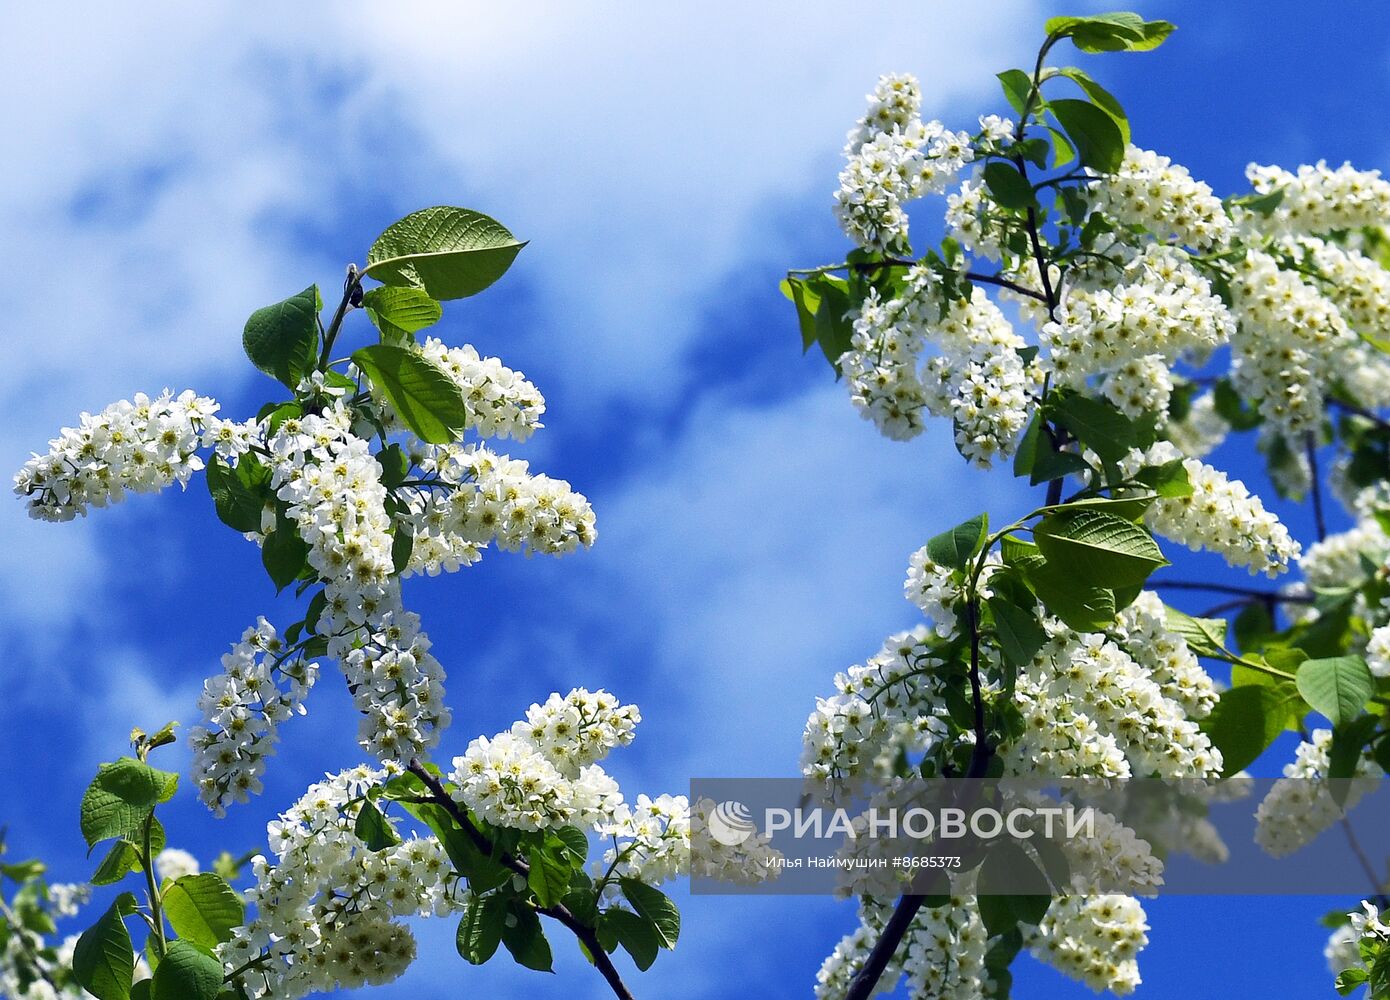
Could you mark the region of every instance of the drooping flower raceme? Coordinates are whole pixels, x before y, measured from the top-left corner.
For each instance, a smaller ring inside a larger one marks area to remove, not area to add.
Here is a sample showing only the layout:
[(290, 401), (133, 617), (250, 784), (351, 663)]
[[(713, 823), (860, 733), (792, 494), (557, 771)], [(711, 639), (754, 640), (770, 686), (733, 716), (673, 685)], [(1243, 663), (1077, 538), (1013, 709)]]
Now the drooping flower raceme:
[(1284, 766), (1282, 778), (1275, 782), (1257, 809), (1256, 842), (1273, 857), (1285, 856), (1309, 843), (1338, 820), (1384, 777), (1384, 772), (1366, 752), (1358, 758), (1352, 777), (1347, 780), (1346, 794), (1340, 806), (1327, 786), (1333, 732), (1329, 729), (1319, 729), (1312, 732), (1310, 739), (1300, 744), (1294, 761)]
[(204, 467), (198, 451), (206, 443), (202, 437), (219, 404), (188, 389), (176, 396), (167, 390), (155, 398), (142, 394), (112, 404), (96, 415), (82, 413), (78, 427), (65, 429), (51, 442), (48, 454), (31, 458), (15, 476), (15, 492), (27, 500), (30, 515), (44, 520), (67, 521), (86, 514), (90, 507), (103, 507), (123, 499), (126, 492), (154, 493), (176, 482), (185, 487), (191, 475)]

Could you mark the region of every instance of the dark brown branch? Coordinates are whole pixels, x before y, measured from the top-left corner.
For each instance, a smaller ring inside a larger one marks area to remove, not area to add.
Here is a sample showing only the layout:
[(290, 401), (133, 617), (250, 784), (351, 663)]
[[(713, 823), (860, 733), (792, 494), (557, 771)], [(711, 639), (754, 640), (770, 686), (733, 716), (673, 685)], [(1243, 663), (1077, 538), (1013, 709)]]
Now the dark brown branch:
[(1318, 465), (1316, 432), (1310, 430), (1305, 437), (1305, 452), (1309, 467), (1310, 485), (1310, 498), (1313, 511), (1318, 542), (1326, 538), (1326, 524), (1323, 507)]
[(1229, 594), (1276, 603), (1297, 604), (1312, 604), (1315, 600), (1315, 596), (1310, 594), (1291, 593), (1234, 585), (1196, 581), (1165, 580), (1151, 580), (1149, 586), (1159, 589), (1186, 590)]
[[(844, 1000), (868, 1000), (907, 933), (915, 916), (924, 904), (927, 896), (917, 893), (908, 893), (901, 896), (864, 964), (851, 981)], [(973, 708), (973, 724), (975, 741), (965, 779), (981, 779), (986, 774), (994, 749), (988, 737), (979, 667), (979, 652), (978, 605), (973, 597), (967, 604), (967, 619), (971, 632), (970, 669), (969, 675)]]
[[(504, 852), (494, 855), (491, 843), (472, 821), (468, 814), (448, 793), (440, 781), (417, 761), (411, 761), (407, 769), (422, 781), (431, 793), (430, 800), (445, 809), (480, 851), (491, 856), (514, 873), (526, 877), (529, 873), (529, 866), (523, 861)], [(595, 966), (603, 976), (619, 1000), (634, 1000), (632, 995), (598, 939), (595, 929), (583, 923), (563, 904), (546, 907), (536, 906), (537, 912), (556, 920), (572, 932), (586, 948)]]

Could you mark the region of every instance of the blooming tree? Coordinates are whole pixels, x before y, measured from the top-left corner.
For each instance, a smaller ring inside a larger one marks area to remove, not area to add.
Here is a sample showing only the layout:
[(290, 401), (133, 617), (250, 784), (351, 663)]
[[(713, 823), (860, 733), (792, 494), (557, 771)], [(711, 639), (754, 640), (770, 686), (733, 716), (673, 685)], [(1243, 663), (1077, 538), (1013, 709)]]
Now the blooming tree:
[[(790, 272), (781, 288), (796, 306), (805, 349), (818, 344), (861, 415), (892, 440), (909, 440), (943, 417), (964, 460), (981, 469), (1005, 468), (1043, 491), (1038, 506), (997, 526), (984, 513), (934, 537), (909, 560), (904, 591), (927, 621), (834, 679), (835, 692), (819, 699), (805, 729), (803, 767), (810, 780), (840, 791), (917, 775), (1038, 777), (1065, 787), (1160, 777), (1207, 796), (1226, 794), (1286, 726), (1304, 734), (1295, 759), (1258, 808), (1258, 843), (1275, 856), (1290, 853), (1340, 821), (1360, 793), (1328, 780), (1382, 778), (1390, 760), (1390, 458), (1390, 182), (1350, 166), (1248, 167), (1249, 191), (1223, 199), (1170, 158), (1134, 145), (1122, 104), (1084, 69), (1051, 61), (1068, 45), (1084, 53), (1150, 51), (1174, 26), (1120, 13), (1050, 19), (1033, 69), (999, 73), (1007, 110), (961, 132), (921, 117), (918, 83), (909, 75), (883, 76), (848, 139), (834, 214), (855, 248), (842, 263)], [(1007, 996), (1013, 959), (1023, 950), (1098, 991), (1132, 992), (1149, 927), (1137, 898), (1091, 891), (1074, 867), (1039, 895), (990, 895), (988, 865), (956, 876), (950, 894), (923, 895), (905, 870), (896, 883), (859, 892), (859, 924), (823, 963), (815, 995), (862, 1000), (905, 979), (914, 998)], [(1343, 993), (1369, 981), (1372, 998), (1390, 997), (1390, 929), (1381, 921), (1386, 876), (1352, 840), (1368, 875), (1364, 912), (1335, 916), (1328, 957)], [(1312, 505), (1318, 536), (1300, 543), (1253, 492), (1203, 458), (1234, 434), (1258, 447), (1277, 491)], [(1302, 577), (1275, 590), (1149, 577), (1168, 564), (1159, 539), (1214, 553), (1253, 575)], [(1108, 835), (1109, 862), (1161, 873), (1160, 847), (1221, 856), (1199, 810), (1178, 814), (1169, 844)], [(944, 194), (944, 238), (921, 253), (909, 241), (909, 202)], [(1163, 588), (1220, 591), (1231, 599), (1195, 618), (1163, 603)], [(1355, 525), (1329, 536), (1322, 497), (1332, 491)], [(1213, 681), (1202, 660), (1230, 665), (1230, 685)]]
[[(317, 286), (253, 313), (242, 338), (249, 361), (280, 385), (281, 392), (249, 420), (227, 419), (215, 401), (188, 391), (121, 401), (65, 430), (16, 474), (15, 487), (36, 519), (63, 522), (136, 493), (155, 492), (203, 473), (219, 518), (259, 547), (269, 580), (301, 597), (304, 617), (280, 629), (260, 617), (233, 645), (198, 699), (204, 722), (190, 731), (195, 792), (219, 816), (257, 792), (281, 726), (305, 709), (322, 660), (338, 666), (360, 716), (359, 744), (371, 761), (325, 776), (267, 828), (269, 850), (201, 872), (189, 854), (170, 848), (156, 810), (176, 794), (180, 776), (151, 766), (149, 753), (175, 740), (173, 728), (132, 735), (135, 754), (103, 765), (83, 798), (80, 829), (89, 846), (110, 845), (89, 881), (99, 887), (137, 878), (80, 936), (58, 943), (53, 917), (72, 915), (86, 889), (44, 885), (37, 861), (0, 868), (19, 887), (0, 912), (0, 986), (8, 998), (94, 995), (102, 1000), (287, 998), (393, 980), (415, 959), (416, 946), (406, 916), (457, 917), (459, 954), (474, 965), (486, 962), (503, 946), (522, 966), (549, 971), (553, 958), (542, 917), (569, 932), (617, 997), (631, 997), (612, 956), (621, 948), (641, 970), (677, 942), (680, 914), (658, 885), (690, 872), (690, 805), (684, 796), (625, 798), (600, 761), (632, 740), (641, 714), (607, 692), (578, 688), (533, 706), (508, 732), (475, 740), (446, 768), (428, 760), (451, 720), (441, 667), (418, 617), (403, 602), (403, 580), (471, 567), (489, 549), (560, 556), (595, 543), (595, 516), (583, 495), (495, 449), (496, 440), (524, 441), (540, 427), (546, 404), (533, 384), (498, 360), (421, 333), (442, 316), (442, 302), (478, 294), (502, 276), (523, 246), (503, 225), (475, 211), (441, 206), (415, 213), (387, 228), (368, 250), (364, 268), (349, 267), (340, 299), (325, 324)], [(730, 850), (701, 860), (705, 874), (743, 879), (767, 874), (754, 852)], [(340, 356), (335, 353), (352, 312), (366, 313), (373, 342)], [(247, 865), (254, 883), (241, 893), (232, 885)], [(127, 923), (146, 929), (139, 957)]]

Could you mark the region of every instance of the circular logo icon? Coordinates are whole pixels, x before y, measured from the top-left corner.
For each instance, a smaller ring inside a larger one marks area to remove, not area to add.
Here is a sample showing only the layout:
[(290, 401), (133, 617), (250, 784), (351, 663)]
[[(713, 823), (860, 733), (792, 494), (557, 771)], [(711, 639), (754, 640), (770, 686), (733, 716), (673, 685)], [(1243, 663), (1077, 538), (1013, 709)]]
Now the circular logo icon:
[(724, 846), (733, 847), (740, 845), (757, 831), (750, 810), (744, 804), (734, 801), (726, 801), (719, 804), (708, 815), (708, 832), (713, 839)]

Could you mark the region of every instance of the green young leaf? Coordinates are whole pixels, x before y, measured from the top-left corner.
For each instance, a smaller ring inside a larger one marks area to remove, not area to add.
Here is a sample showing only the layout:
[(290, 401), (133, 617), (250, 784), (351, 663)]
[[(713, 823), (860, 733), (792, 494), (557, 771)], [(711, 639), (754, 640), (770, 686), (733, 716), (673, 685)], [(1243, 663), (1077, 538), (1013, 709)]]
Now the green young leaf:
[(1016, 69), (1010, 69), (997, 74), (1001, 87), (1006, 98), (1016, 113), (1020, 115), (1024, 115), (1032, 84), (1032, 78), (1022, 70)]
[(995, 160), (986, 164), (983, 171), (983, 179), (993, 199), (1003, 208), (1018, 210), (1036, 208), (1037, 204), (1033, 188), (1015, 166), (1003, 161)]
[(129, 872), (141, 870), (140, 853), (135, 844), (127, 840), (118, 840), (109, 850), (90, 879), (91, 883), (97, 887), (116, 883), (123, 879)]
[(1167, 21), (1146, 21), (1137, 14), (1128, 12), (1114, 12), (1087, 16), (1072, 16), (1054, 17), (1046, 22), (1045, 29), (1050, 37), (1071, 38), (1079, 50), (1089, 53), (1120, 51), (1149, 51), (1160, 45), (1176, 27)]
[(510, 915), (515, 918), (512, 923), (504, 922), (501, 932), (502, 942), (518, 964), (534, 970), (548, 972), (553, 971), (553, 959), (551, 949), (535, 912), (532, 908), (519, 906), (511, 908)]
[(816, 324), (816, 315), (820, 302), (820, 294), (813, 281), (797, 277), (789, 276), (780, 283), (779, 288), (786, 297), (792, 301), (796, 308), (802, 338), (803, 354), (817, 341)]
[(219, 961), (187, 941), (175, 941), (170, 946), (154, 971), (150, 992), (151, 1000), (217, 1000), (223, 984), (223, 968)]
[(1154, 539), (1144, 528), (1121, 516), (1092, 508), (1060, 510), (1044, 517), (1034, 528), (1034, 538), (1048, 563), (1062, 566), (1096, 586), (1115, 588), (1142, 583), (1155, 569), (1168, 564)]
[(1175, 459), (1156, 466), (1145, 466), (1138, 470), (1134, 477), (1137, 481), (1147, 486), (1162, 498), (1174, 498), (1192, 495), (1193, 490), (1183, 459)]
[(84, 794), (81, 806), (81, 830), (90, 848), (105, 839), (133, 836), (143, 831), (143, 825), (156, 805), (171, 798), (177, 787), (178, 775), (154, 769), (132, 758), (122, 758), (114, 762), (101, 765), (97, 775)]
[(135, 963), (132, 941), (123, 921), (124, 915), (133, 911), (136, 904), (135, 896), (124, 892), (92, 926), (82, 933), (75, 945), (72, 961), (74, 977), (85, 990), (100, 1000), (129, 1000)]
[(674, 948), (680, 931), (680, 916), (676, 905), (662, 892), (634, 879), (625, 878), (620, 880), (621, 890), (638, 915), (651, 924), (662, 947), (669, 949)]
[(282, 590), (297, 578), (306, 565), (310, 548), (300, 535), (294, 522), (282, 514), (277, 516), (275, 529), (264, 539), (261, 551), (263, 566), (278, 591)]
[(645, 971), (651, 967), (658, 955), (660, 943), (656, 930), (652, 924), (637, 914), (620, 908), (615, 908), (604, 912), (601, 921), (604, 927), (628, 953), (639, 970)]
[(1110, 174), (1116, 172), (1124, 158), (1125, 144), (1120, 126), (1110, 114), (1088, 101), (1065, 99), (1048, 101), (1047, 105), (1075, 148), (1081, 164), (1092, 168), (1101, 173)]
[(1128, 145), (1131, 139), (1130, 126), (1125, 112), (1118, 100), (1084, 71), (1077, 67), (1062, 67), (1055, 70), (1057, 74), (1067, 78), (1078, 84), (1092, 102), (1112, 117), (1120, 128), (1123, 144)]
[(370, 801), (363, 801), (354, 823), (354, 834), (373, 852), (384, 850), (401, 842), (400, 836), (380, 810)]
[(1021, 667), (1032, 662), (1034, 656), (1046, 641), (1047, 635), (1032, 612), (997, 596), (987, 598), (987, 603), (993, 614), (1000, 646), (1007, 660), (1015, 667)]
[(393, 573), (400, 574), (408, 567), (414, 546), (414, 537), (409, 522), (397, 521), (394, 527), (394, 532), (392, 542)]
[(1077, 394), (1070, 394), (1048, 406), (1054, 419), (1107, 463), (1119, 463), (1138, 443), (1138, 436), (1133, 422), (1116, 408), (1107, 403)]
[(384, 286), (367, 291), (363, 297), (363, 306), (370, 320), (379, 331), (382, 342), (399, 345), (414, 342), (413, 334), (439, 321), (442, 317), (442, 305), (421, 288), (401, 286)]
[(982, 513), (931, 539), (927, 544), (928, 556), (936, 563), (954, 569), (964, 569), (973, 557), (977, 555), (987, 536), (988, 530), (988, 514)]
[(852, 306), (846, 283), (837, 279), (823, 280), (820, 284), (820, 304), (815, 315), (815, 326), (816, 338), (825, 357), (835, 371), (838, 379), (841, 373), (839, 358), (852, 347), (853, 322), (848, 315)]
[(557, 838), (547, 836), (529, 851), (527, 858), (529, 865), (527, 884), (541, 906), (550, 907), (562, 901), (570, 889), (572, 868), (570, 854), (564, 843)]
[(163, 889), (164, 912), (178, 936), (202, 948), (210, 950), (231, 939), (233, 930), (244, 922), (244, 906), (228, 882), (216, 873), (206, 872), (181, 877)]
[(318, 314), (322, 307), (318, 289), (315, 285), (276, 304), (262, 308), (253, 313), (246, 323), (243, 335), (243, 346), (248, 357), (257, 368), (293, 389), (316, 364), (318, 341)]
[(420, 288), (435, 300), (448, 300), (471, 296), (484, 290), (504, 274), (523, 246), (504, 226), (486, 215), (464, 208), (439, 206), (412, 213), (386, 229), (368, 250), (365, 274), (387, 285)]
[(1225, 619), (1214, 619), (1193, 617), (1170, 606), (1165, 606), (1166, 627), (1180, 635), (1187, 643), (1192, 652), (1199, 656), (1219, 656), (1224, 654), (1225, 648), (1227, 623)]
[(1255, 684), (1232, 687), (1221, 693), (1214, 709), (1199, 725), (1221, 753), (1223, 762), (1222, 777), (1227, 778), (1250, 766), (1284, 730), (1291, 698), (1296, 698), (1296, 693), (1281, 687)]
[(206, 481), (220, 520), (235, 530), (241, 532), (258, 532), (261, 527), (261, 517), (266, 499), (265, 491), (248, 486), (245, 474), (241, 474), (241, 464), (251, 466), (255, 464), (251, 459), (244, 457), (236, 470), (228, 466), (215, 454), (210, 456), (206, 466)]
[(1327, 717), (1335, 727), (1349, 722), (1359, 714), (1365, 704), (1375, 693), (1375, 680), (1361, 656), (1346, 655), (1306, 660), (1298, 667), (1296, 675), (1298, 691), (1312, 708)]
[(482, 965), (492, 957), (501, 941), (507, 914), (505, 898), (495, 893), (485, 896), (470, 894), (456, 934), (456, 947), (461, 957), (475, 965)]
[(409, 456), (399, 444), (391, 444), (377, 453), (375, 457), (383, 469), (380, 478), (381, 484), (389, 489), (397, 487), (408, 477), (411, 466), (411, 461)]
[(1097, 631), (1111, 624), (1117, 612), (1116, 598), (1112, 590), (1089, 583), (1074, 569), (1043, 560), (1024, 569), (1025, 580), (1050, 613), (1077, 631)]
[(459, 386), (436, 364), (416, 351), (380, 344), (360, 349), (352, 354), (351, 360), (385, 395), (398, 415), (422, 441), (434, 444), (446, 444), (458, 439), (466, 426), (467, 406)]

